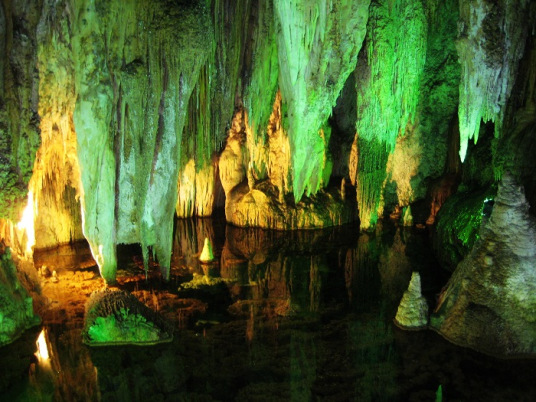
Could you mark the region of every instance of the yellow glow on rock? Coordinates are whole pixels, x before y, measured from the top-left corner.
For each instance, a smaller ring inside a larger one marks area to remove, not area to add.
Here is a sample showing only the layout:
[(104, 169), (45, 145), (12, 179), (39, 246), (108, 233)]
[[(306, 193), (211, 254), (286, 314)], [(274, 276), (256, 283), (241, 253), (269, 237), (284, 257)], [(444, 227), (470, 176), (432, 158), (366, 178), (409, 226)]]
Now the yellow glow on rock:
[(36, 342), (37, 348), (38, 348), (37, 353), (37, 357), (40, 363), (47, 362), (50, 358), (47, 345), (46, 338), (45, 329), (43, 328)]
[(26, 207), (23, 212), (22, 219), (18, 222), (17, 227), (20, 231), (25, 230), (27, 238), (26, 249), (28, 253), (32, 253), (32, 248), (35, 244), (34, 214), (34, 201), (33, 192), (30, 190), (28, 193), (28, 202)]
[(212, 246), (209, 239), (205, 237), (204, 246), (202, 252), (199, 258), (200, 262), (209, 262), (214, 260), (213, 249), (212, 251)]

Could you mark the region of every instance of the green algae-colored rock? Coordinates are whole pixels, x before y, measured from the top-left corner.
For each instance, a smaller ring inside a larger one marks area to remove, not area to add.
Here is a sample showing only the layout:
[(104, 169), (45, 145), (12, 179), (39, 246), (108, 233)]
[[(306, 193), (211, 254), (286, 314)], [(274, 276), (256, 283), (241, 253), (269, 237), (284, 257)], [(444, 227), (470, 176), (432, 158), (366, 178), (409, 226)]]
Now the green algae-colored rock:
[(33, 312), (33, 301), (27, 291), (21, 284), (17, 277), (15, 265), (11, 257), (11, 252), (8, 247), (0, 251), (0, 346), (10, 343), (16, 339), (27, 329), (40, 323), (40, 318)]
[(87, 303), (84, 329), (83, 334), (83, 342), (91, 346), (104, 346), (130, 344), (137, 345), (152, 345), (171, 341), (173, 337), (171, 328), (162, 317), (143, 304), (131, 294), (123, 291), (113, 291), (107, 289), (93, 293)]

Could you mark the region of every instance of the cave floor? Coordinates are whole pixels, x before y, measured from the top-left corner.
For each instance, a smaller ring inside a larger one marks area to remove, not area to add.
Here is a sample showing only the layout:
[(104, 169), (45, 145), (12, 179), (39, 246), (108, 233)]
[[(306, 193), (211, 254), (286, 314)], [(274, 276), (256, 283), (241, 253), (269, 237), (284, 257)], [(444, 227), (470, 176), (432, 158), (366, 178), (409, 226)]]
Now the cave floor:
[[(431, 304), (448, 277), (438, 266), (431, 254), (426, 233), (387, 226), (372, 233), (358, 235), (358, 227), (350, 225), (325, 231), (280, 232), (233, 228), (217, 220), (178, 221), (169, 282), (163, 281), (157, 263), (151, 262), (146, 277), (139, 248), (125, 245), (118, 249), (119, 265), (116, 288), (131, 292), (141, 301), (160, 313), (175, 326), (173, 342), (150, 347), (126, 346), (89, 348), (81, 343), (85, 304), (90, 294), (105, 286), (87, 246), (83, 243), (35, 253), (36, 268), (46, 265), (50, 273), (56, 270), (57, 282), (49, 273), (40, 276), (40, 290), (34, 306), (44, 321), (42, 326), (28, 331), (17, 341), (0, 349), (0, 400), (127, 401), (235, 400), (239, 401), (312, 400), (346, 401), (351, 400), (390, 400), (433, 401), (441, 384), (444, 400), (536, 400), (536, 385), (533, 380), (536, 364), (534, 360), (500, 360), (452, 345), (431, 331), (406, 332), (399, 329), (392, 322), (399, 301), (413, 270), (418, 270), (423, 280), (423, 292)], [(211, 237), (217, 262), (205, 266), (197, 261), (205, 237)], [(187, 286), (194, 273), (225, 279), (214, 286)], [(36, 340), (42, 332), (45, 336), (49, 356), (46, 360), (37, 350)]]

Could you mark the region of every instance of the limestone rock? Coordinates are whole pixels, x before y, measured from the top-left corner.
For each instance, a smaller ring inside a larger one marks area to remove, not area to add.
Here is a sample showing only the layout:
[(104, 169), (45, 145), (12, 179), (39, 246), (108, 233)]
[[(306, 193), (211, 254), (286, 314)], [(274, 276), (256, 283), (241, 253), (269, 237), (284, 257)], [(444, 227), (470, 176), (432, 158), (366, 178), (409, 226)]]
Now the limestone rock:
[[(385, 205), (407, 205), (425, 197), (428, 179), (441, 175), (444, 166), (448, 126), (449, 122), (456, 111), (459, 76), (455, 44), (458, 3), (454, 1), (437, 1), (417, 2), (410, 0), (387, 0), (371, 3), (365, 46), (359, 57), (356, 70), (357, 106), (356, 136), (349, 167), (351, 180), (356, 183), (361, 229), (371, 229), (383, 214)], [(402, 48), (397, 43), (405, 43)]]
[(322, 180), (326, 168), (331, 169), (326, 163), (329, 142), (319, 131), (325, 123), (348, 77), (355, 68), (359, 51), (366, 33), (366, 24), (369, 12), (369, 0), (354, 1), (342, 0), (336, 4), (320, 1), (289, 0), (274, 3), (281, 94), (287, 106), (287, 124), (292, 158), (293, 186), (294, 199), (298, 202), (304, 192), (308, 195), (315, 193), (327, 183)]
[(277, 195), (277, 190), (268, 180), (257, 184), (255, 189), (250, 191), (246, 181), (237, 187), (229, 194), (226, 203), (226, 217), (229, 222), (237, 226), (246, 227), (258, 227), (284, 230), (321, 228), (339, 225), (354, 221), (357, 217), (354, 197), (342, 198), (338, 188), (323, 189), (310, 197), (304, 197), (298, 204), (294, 205), (285, 201), (281, 202)]
[(460, 35), (457, 46), (462, 72), (460, 86), (459, 106), (458, 110), (460, 129), (460, 156), (462, 161), (465, 159), (468, 143), (471, 138), (477, 143), (481, 122), (494, 121), (496, 136), (501, 132), (507, 101), (514, 85), (519, 59), (522, 57), (530, 25), (526, 22), (529, 17), (529, 0), (514, 1), (510, 0), (489, 1), (485, 0), (460, 1), (460, 20), (459, 25)]
[[(247, 113), (243, 110), (235, 115), (228, 136), (226, 146), (220, 158), (219, 165), (220, 180), (226, 195), (225, 212), (227, 221), (241, 227), (259, 227), (285, 230), (294, 229), (320, 228), (348, 223), (356, 219), (355, 197), (342, 197), (340, 189), (323, 189), (316, 194), (309, 197), (305, 197), (297, 205), (284, 196), (292, 191), (290, 168), (291, 164), (289, 138), (282, 125), (281, 106), (281, 94), (277, 93), (267, 129), (267, 152), (260, 152), (259, 145), (254, 143), (252, 130), (249, 126)], [(256, 167), (266, 165), (266, 177), (260, 180), (255, 175)], [(257, 160), (251, 163), (251, 154), (257, 155)]]
[(40, 318), (34, 314), (33, 307), (33, 301), (29, 294), (19, 281), (17, 277), (15, 265), (11, 257), (11, 249), (2, 247), (0, 258), (0, 346), (4, 345), (13, 341), (19, 337), (23, 331), (40, 323)]
[(536, 263), (536, 220), (528, 214), (529, 205), (526, 201), (523, 190), (508, 173), (502, 178), (490, 218), (483, 221), (480, 231), (480, 236), (469, 255), (459, 264), (441, 295), (431, 322), (432, 327), (452, 342), (490, 354), (502, 356), (529, 355), (536, 355), (536, 272), (534, 268)]
[(395, 318), (395, 323), (400, 327), (406, 329), (418, 329), (426, 327), (428, 323), (428, 305), (426, 300), (422, 295), (420, 274), (417, 272), (413, 272), (408, 288), (404, 293)]
[(35, 70), (37, 63), (37, 45), (36, 30), (40, 14), (40, 2), (28, 1), (5, 1), (0, 8), (0, 218), (18, 221), (20, 211), (24, 205), (37, 149), (40, 143), (38, 105), (38, 92), (39, 78)]
[(105, 288), (105, 290), (93, 292), (87, 303), (83, 333), (83, 343), (92, 346), (103, 346), (128, 344), (145, 345), (151, 345), (171, 341), (173, 337), (170, 325), (159, 315), (142, 303), (131, 294), (124, 291), (113, 291)]

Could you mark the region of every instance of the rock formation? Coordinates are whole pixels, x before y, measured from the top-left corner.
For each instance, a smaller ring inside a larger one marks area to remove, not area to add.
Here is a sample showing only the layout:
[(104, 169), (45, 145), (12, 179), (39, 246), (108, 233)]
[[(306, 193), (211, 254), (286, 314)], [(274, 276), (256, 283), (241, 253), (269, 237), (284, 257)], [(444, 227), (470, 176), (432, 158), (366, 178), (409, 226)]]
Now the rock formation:
[(421, 283), (420, 274), (417, 272), (413, 272), (408, 288), (404, 293), (395, 318), (395, 324), (404, 329), (420, 329), (426, 327), (428, 323), (428, 305), (426, 300), (423, 296), (421, 290)]
[(441, 295), (431, 322), (432, 327), (452, 342), (487, 353), (501, 356), (534, 355), (536, 351), (536, 320), (534, 314), (536, 310), (536, 274), (534, 269), (536, 261), (536, 220), (528, 214), (529, 205), (526, 201), (522, 187), (518, 185), (511, 175), (505, 174), (501, 182), (490, 218), (482, 223), (480, 236), (469, 255), (459, 264)]
[[(169, 278), (174, 217), (208, 216), (225, 205), (226, 219), (235, 225), (287, 229), (322, 227), (353, 221), (358, 214), (362, 231), (393, 211), (411, 211), (414, 225), (434, 221), (436, 214), (459, 182), (469, 191), (500, 177), (506, 167), (521, 175), (530, 200), (536, 199), (533, 153), (535, 49), (533, 35), (535, 7), (530, 1), (448, 0), (364, 0), (257, 2), (249, 0), (131, 1), (60, 0), (25, 1), (5, 0), (0, 7), (0, 215), (2, 232), (10, 234), (18, 226), (25, 206), (31, 206), (33, 222), (14, 244), (35, 234), (35, 242), (12, 250), (51, 247), (85, 237), (107, 283), (116, 280), (116, 245), (140, 243), (147, 266), (151, 254), (158, 262), (164, 278)], [(433, 190), (434, 183), (452, 183)], [(467, 142), (480, 136), (478, 146)], [(456, 153), (466, 158), (462, 167)], [(493, 131), (498, 138), (484, 140)]]
[(214, 260), (214, 256), (212, 248), (212, 246), (208, 237), (206, 239), (205, 237), (203, 249), (199, 258), (200, 262), (210, 262)]
[(448, 124), (456, 110), (456, 102), (459, 71), (455, 61), (456, 51), (454, 46), (458, 2), (448, 1), (417, 2), (410, 0), (398, 1), (384, 0), (371, 4), (365, 49), (360, 55), (356, 69), (357, 109), (356, 134), (355, 139), (357, 154), (350, 167), (351, 179), (356, 186), (361, 229), (371, 228), (383, 215), (385, 206), (406, 207), (417, 199), (424, 197), (425, 186), (422, 180), (426, 177), (440, 177), (445, 159)]
[(101, 291), (97, 291), (92, 294), (86, 305), (86, 312), (83, 333), (83, 342), (91, 346), (104, 346), (130, 344), (141, 345), (151, 345), (171, 341), (173, 337), (172, 330), (162, 317), (143, 304), (133, 295), (123, 291), (114, 291), (107, 289)]
[(17, 277), (16, 268), (11, 255), (11, 250), (1, 245), (0, 254), (0, 347), (13, 341), (19, 337), (23, 331), (40, 323), (40, 319), (34, 312), (32, 299)]
[(457, 46), (462, 72), (460, 87), (460, 104), (458, 110), (460, 125), (460, 157), (464, 161), (469, 139), (478, 140), (481, 121), (494, 121), (496, 137), (502, 133), (506, 102), (510, 95), (514, 84), (519, 62), (524, 50), (526, 38), (529, 32), (530, 26), (527, 22), (530, 17), (529, 6), (530, 1), (526, 0), (517, 1), (501, 0), (495, 2), (483, 0), (460, 1), (460, 34)]

